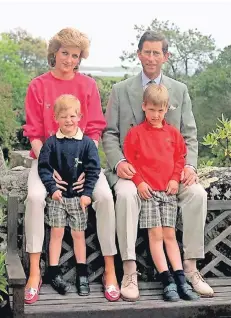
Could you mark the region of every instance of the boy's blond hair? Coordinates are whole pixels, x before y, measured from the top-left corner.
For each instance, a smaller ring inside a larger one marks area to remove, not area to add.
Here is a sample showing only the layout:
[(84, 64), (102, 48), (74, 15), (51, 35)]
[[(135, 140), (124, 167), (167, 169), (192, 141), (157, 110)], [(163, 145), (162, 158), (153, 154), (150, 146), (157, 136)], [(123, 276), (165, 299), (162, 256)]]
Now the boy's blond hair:
[(70, 94), (63, 94), (56, 99), (54, 106), (54, 113), (56, 118), (59, 116), (60, 112), (65, 111), (71, 108), (74, 108), (77, 115), (79, 115), (81, 110), (81, 108), (80, 101), (74, 96)]
[(162, 84), (158, 85), (153, 83), (154, 84), (149, 84), (145, 90), (143, 96), (143, 103), (145, 104), (150, 103), (154, 105), (165, 107), (168, 105), (169, 97), (168, 91), (166, 87), (163, 85)]

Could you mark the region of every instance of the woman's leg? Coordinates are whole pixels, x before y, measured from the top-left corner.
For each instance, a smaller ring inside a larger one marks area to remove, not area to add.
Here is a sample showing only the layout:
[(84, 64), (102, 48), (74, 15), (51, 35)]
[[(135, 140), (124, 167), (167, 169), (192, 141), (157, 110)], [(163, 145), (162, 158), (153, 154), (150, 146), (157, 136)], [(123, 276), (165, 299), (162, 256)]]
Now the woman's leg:
[(93, 202), (92, 206), (96, 212), (97, 230), (97, 233), (105, 263), (105, 270), (104, 277), (106, 285), (117, 285), (117, 280), (115, 272), (114, 259), (114, 255), (117, 253), (115, 241), (115, 213), (113, 196), (105, 176), (101, 170), (99, 179), (96, 184), (93, 194)]
[(34, 160), (29, 174), (28, 181), (28, 194), (25, 202), (26, 206), (25, 217), (25, 223), (26, 245), (26, 250), (29, 254), (30, 266), (29, 278), (27, 282), (26, 288), (31, 288), (29, 287), (37, 288), (40, 280), (40, 259), (44, 237), (44, 211), (46, 194), (46, 190), (38, 175), (37, 160)]

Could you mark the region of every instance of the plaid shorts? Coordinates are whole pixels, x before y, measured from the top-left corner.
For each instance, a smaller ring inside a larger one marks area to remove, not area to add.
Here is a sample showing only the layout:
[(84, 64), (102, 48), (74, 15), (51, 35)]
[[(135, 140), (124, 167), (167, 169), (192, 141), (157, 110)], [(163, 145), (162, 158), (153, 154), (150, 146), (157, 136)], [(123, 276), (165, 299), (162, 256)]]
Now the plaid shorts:
[(48, 197), (47, 200), (45, 219), (46, 224), (52, 227), (62, 228), (69, 225), (71, 229), (75, 231), (84, 231), (87, 227), (87, 221), (88, 217), (87, 208), (84, 213), (80, 205), (80, 197), (68, 198), (63, 197), (63, 203), (59, 201), (53, 200)]
[(139, 220), (140, 228), (149, 228), (166, 226), (167, 227), (175, 227), (177, 214), (177, 202), (176, 195), (168, 195), (163, 191), (153, 191), (153, 197), (147, 200), (141, 199), (141, 210)]

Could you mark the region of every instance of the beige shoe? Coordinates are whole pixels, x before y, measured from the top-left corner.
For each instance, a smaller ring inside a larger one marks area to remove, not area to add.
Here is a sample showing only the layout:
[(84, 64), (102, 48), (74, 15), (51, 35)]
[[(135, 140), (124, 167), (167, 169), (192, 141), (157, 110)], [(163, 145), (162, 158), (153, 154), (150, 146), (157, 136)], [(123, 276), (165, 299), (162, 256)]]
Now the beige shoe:
[(214, 292), (213, 290), (205, 281), (199, 272), (200, 271), (195, 271), (197, 272), (185, 272), (186, 279), (191, 283), (194, 290), (202, 297), (212, 297), (214, 296)]
[(124, 274), (121, 285), (121, 298), (126, 301), (131, 301), (129, 302), (135, 301), (139, 299), (139, 292), (137, 280), (137, 272), (136, 272), (132, 274)]

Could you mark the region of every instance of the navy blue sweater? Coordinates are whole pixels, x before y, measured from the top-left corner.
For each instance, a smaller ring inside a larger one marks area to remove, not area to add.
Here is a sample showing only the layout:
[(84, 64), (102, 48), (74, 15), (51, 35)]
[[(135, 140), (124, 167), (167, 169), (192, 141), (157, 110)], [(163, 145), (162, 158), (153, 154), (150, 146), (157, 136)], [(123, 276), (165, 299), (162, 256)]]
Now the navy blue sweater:
[[(63, 196), (69, 198), (84, 195), (91, 197), (96, 183), (99, 177), (100, 169), (100, 162), (98, 154), (98, 150), (93, 140), (86, 136), (81, 140), (65, 138), (59, 139), (54, 135), (47, 139), (42, 148), (38, 160), (38, 172), (41, 179), (46, 188), (47, 191), (51, 196), (58, 188), (53, 177), (53, 171), (56, 170), (62, 178), (62, 180), (67, 182), (68, 186), (64, 185), (67, 189), (67, 191), (62, 190)], [(76, 182), (82, 172), (85, 172), (85, 177), (84, 190), (78, 194), (76, 190), (73, 190), (73, 183)]]

